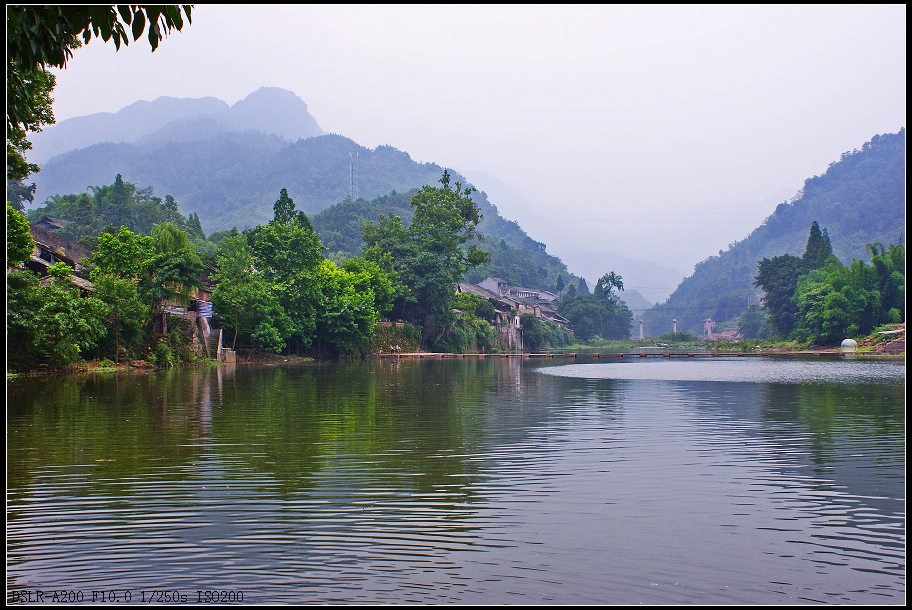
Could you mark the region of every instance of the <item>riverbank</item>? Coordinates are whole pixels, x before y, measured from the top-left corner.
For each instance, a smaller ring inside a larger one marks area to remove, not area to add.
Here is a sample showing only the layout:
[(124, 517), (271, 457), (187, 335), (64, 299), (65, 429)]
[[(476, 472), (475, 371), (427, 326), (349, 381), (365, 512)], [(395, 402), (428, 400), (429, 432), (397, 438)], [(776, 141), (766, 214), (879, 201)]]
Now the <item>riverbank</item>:
[[(819, 345), (794, 341), (763, 341), (757, 340), (699, 341), (695, 336), (690, 339), (682, 341), (664, 340), (660, 338), (602, 341), (591, 344), (575, 344), (545, 351), (556, 353), (592, 353), (596, 352), (613, 353), (641, 350), (663, 350), (671, 352), (712, 352), (721, 354), (760, 353), (767, 355), (834, 353), (843, 353), (839, 345)], [(867, 336), (853, 337), (857, 344), (856, 355), (885, 355), (905, 357), (904, 339), (892, 341), (891, 337), (899, 333), (904, 333), (905, 323), (882, 326)], [(883, 332), (885, 328), (890, 332)]]
[(146, 360), (137, 360), (122, 362), (116, 364), (108, 360), (83, 361), (64, 368), (54, 369), (44, 366), (22, 372), (13, 372), (7, 371), (7, 379), (42, 376), (114, 373), (144, 373), (167, 370), (174, 368), (195, 368), (217, 366), (231, 366), (235, 364), (271, 366), (292, 363), (314, 362), (314, 358), (295, 356), (291, 355), (287, 356), (265, 352), (251, 350), (238, 357), (235, 363), (227, 363), (208, 358), (198, 359), (191, 362), (183, 362), (168, 366), (157, 365)]
[[(711, 350), (706, 346), (645, 345), (637, 343), (624, 342), (610, 347), (573, 346), (577, 349), (562, 348), (539, 353), (519, 352), (497, 353), (453, 353), (416, 351), (399, 353), (379, 352), (368, 354), (366, 358), (393, 359), (473, 359), (496, 358), (551, 359), (556, 358), (601, 360), (615, 358), (698, 358), (731, 356), (738, 357), (792, 357), (847, 358), (863, 360), (905, 360), (905, 353), (895, 354), (880, 353), (872, 350), (843, 353), (839, 347), (800, 346), (793, 344), (757, 347), (742, 351), (717, 349)], [(189, 368), (213, 366), (231, 366), (235, 364), (269, 366), (314, 362), (315, 358), (290, 355), (284, 355), (255, 350), (240, 350), (237, 355), (236, 362), (230, 364), (207, 358), (168, 367), (158, 366), (146, 360), (137, 360), (116, 364), (108, 360), (81, 362), (66, 368), (54, 370), (42, 367), (19, 373), (7, 372), (7, 379), (35, 376), (149, 372), (167, 370), (171, 368)]]

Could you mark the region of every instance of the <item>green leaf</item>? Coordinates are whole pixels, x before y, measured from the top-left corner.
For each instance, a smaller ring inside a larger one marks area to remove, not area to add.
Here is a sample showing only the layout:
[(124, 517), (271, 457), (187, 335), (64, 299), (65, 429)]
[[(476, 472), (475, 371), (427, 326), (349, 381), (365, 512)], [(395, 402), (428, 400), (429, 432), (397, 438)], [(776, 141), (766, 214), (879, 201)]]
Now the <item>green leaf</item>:
[(132, 22), (132, 14), (131, 9), (129, 5), (118, 5), (117, 8), (123, 21), (128, 25)]
[(160, 28), (157, 20), (150, 23), (148, 38), (153, 51), (156, 50), (158, 45), (161, 38)]
[(145, 25), (145, 17), (141, 9), (137, 9), (134, 15), (132, 26), (134, 40), (138, 40), (144, 29)]

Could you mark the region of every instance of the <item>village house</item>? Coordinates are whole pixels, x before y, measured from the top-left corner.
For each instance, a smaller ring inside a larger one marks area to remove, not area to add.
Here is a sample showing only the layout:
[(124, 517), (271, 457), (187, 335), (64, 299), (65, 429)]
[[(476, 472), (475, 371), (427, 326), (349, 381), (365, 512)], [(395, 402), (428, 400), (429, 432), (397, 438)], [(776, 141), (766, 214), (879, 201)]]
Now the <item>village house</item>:
[(478, 295), (489, 300), (498, 312), (498, 324), (504, 324), (508, 317), (512, 317), (510, 324), (516, 328), (520, 328), (519, 319), (522, 314), (530, 314), (541, 320), (563, 327), (569, 327), (569, 320), (558, 314), (553, 305), (558, 296), (548, 291), (510, 286), (508, 282), (500, 278), (489, 277), (478, 284), (461, 283), (457, 285), (457, 292), (467, 292)]
[[(26, 268), (36, 273), (40, 277), (46, 277), (50, 267), (59, 262), (63, 262), (78, 272), (84, 271), (83, 259), (91, 258), (92, 251), (72, 241), (52, 233), (51, 230), (64, 227), (69, 221), (55, 219), (45, 216), (37, 223), (29, 226), (29, 232), (35, 244), (29, 259), (24, 264)], [(80, 290), (84, 294), (94, 291), (93, 283), (74, 274), (68, 277)]]
[(548, 303), (555, 301), (558, 297), (553, 293), (546, 291), (521, 287), (510, 286), (508, 282), (500, 278), (489, 277), (478, 284), (480, 286), (490, 291), (498, 294), (502, 296), (507, 296), (516, 299), (523, 299)]

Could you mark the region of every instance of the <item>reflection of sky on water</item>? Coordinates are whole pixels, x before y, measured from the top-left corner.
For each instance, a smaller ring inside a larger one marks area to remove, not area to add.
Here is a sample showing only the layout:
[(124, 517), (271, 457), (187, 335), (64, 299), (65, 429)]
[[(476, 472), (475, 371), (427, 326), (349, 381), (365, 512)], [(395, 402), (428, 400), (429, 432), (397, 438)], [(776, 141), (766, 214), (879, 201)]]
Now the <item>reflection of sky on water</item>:
[(647, 359), (606, 363), (574, 364), (536, 368), (537, 372), (557, 376), (596, 379), (661, 380), (672, 381), (714, 381), (776, 383), (863, 382), (879, 381), (890, 382), (905, 381), (905, 363), (896, 361), (863, 362), (859, 361), (836, 361), (788, 360), (760, 358), (719, 358), (694, 360), (678, 358), (672, 359), (647, 358)]

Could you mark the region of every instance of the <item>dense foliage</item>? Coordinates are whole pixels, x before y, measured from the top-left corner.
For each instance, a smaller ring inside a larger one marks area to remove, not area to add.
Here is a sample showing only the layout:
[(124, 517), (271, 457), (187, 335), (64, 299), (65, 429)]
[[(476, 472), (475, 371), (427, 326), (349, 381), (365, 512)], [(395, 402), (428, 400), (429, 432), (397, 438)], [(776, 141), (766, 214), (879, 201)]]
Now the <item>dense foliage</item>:
[(764, 258), (758, 263), (757, 275), (754, 284), (764, 290), (766, 307), (769, 312), (769, 322), (774, 332), (783, 337), (789, 335), (794, 326), (797, 309), (792, 299), (800, 277), (824, 265), (833, 253), (826, 229), (821, 233), (818, 223), (814, 221), (811, 227), (804, 255), (800, 258), (787, 254), (770, 259)]
[(845, 153), (824, 174), (807, 179), (802, 190), (789, 202), (785, 202), (744, 240), (731, 244), (728, 249), (697, 264), (692, 275), (684, 280), (666, 302), (656, 306), (644, 315), (647, 334), (653, 335), (670, 326), (672, 318), (676, 318), (680, 329), (701, 334), (706, 317), (720, 323), (735, 320), (760, 296), (753, 284), (760, 259), (788, 254), (795, 257), (806, 247), (807, 227), (815, 220), (827, 228), (833, 254), (842, 261), (867, 257), (867, 243), (901, 243), (905, 225), (905, 128), (897, 133), (875, 136), (859, 150)]
[(149, 235), (155, 225), (168, 222), (174, 223), (193, 240), (205, 240), (198, 216), (190, 214), (189, 219), (179, 212), (177, 201), (169, 194), (163, 199), (154, 195), (151, 187), (140, 189), (134, 184), (125, 181), (119, 173), (111, 185), (90, 187), (89, 192), (78, 194), (55, 195), (47, 199), (45, 205), (30, 211), (27, 216), (31, 222), (36, 222), (45, 216), (71, 221), (66, 226), (57, 231), (58, 235), (94, 248), (93, 238), (109, 227), (127, 227), (135, 232)]
[(464, 189), (458, 181), (451, 187), (449, 173), (444, 170), (440, 187), (424, 186), (411, 200), (413, 211), (411, 222), (406, 226), (400, 217), (390, 214), (376, 222), (368, 222), (363, 225), (364, 258), (378, 264), (391, 264), (406, 289), (398, 295), (394, 309), (397, 316), (423, 325), (434, 343), (440, 341), (447, 328), (455, 293), (454, 285), (462, 280), (467, 270), (486, 261), (489, 255), (473, 243), (481, 216), (478, 207), (471, 198), (472, 188)]
[[(829, 345), (838, 344), (844, 338), (869, 334), (877, 325), (904, 321), (905, 313), (905, 251), (903, 245), (892, 245), (885, 249), (882, 244), (868, 244), (871, 266), (855, 258), (846, 266), (831, 254), (826, 230), (821, 233), (816, 222), (812, 226), (805, 253), (802, 258), (786, 255), (760, 260), (756, 282), (766, 293), (764, 308), (773, 331), (781, 337), (791, 337), (801, 341)], [(751, 321), (748, 317), (741, 333), (749, 336)]]
[(213, 277), (218, 283), (212, 299), (215, 312), (224, 317), (224, 325), (234, 333), (233, 346), (239, 336), (257, 348), (275, 352), (293, 349), (299, 352), (316, 344), (319, 351), (338, 355), (368, 344), (382, 313), (389, 311), (395, 298), (403, 291), (387, 257), (379, 255), (375, 261), (355, 257), (339, 265), (323, 257), (324, 248), (305, 213), (295, 210), (295, 203), (283, 188), (275, 204), (273, 221), (236, 234), (221, 237), (215, 257), (215, 271)]
[[(229, 334), (231, 347), (244, 345), (274, 352), (356, 353), (368, 348), (383, 313), (415, 323), (408, 328), (423, 328), (426, 345), (440, 350), (493, 349), (497, 341), (494, 307), (484, 299), (467, 305), (455, 298), (454, 287), (470, 269), (489, 260), (487, 254), (478, 247), (482, 216), (470, 189), (443, 173), (440, 187), (427, 186), (412, 193), (408, 226), (394, 214), (362, 226), (363, 255), (330, 260), (308, 217), (297, 209), (286, 188), (282, 189), (270, 222), (245, 229), (219, 232), (206, 241), (195, 215), (184, 218), (171, 195), (162, 200), (117, 176), (113, 185), (93, 188), (90, 193), (53, 197), (45, 207), (31, 211), (33, 219), (50, 216), (70, 221), (56, 231), (66, 237), (77, 238), (94, 249), (88, 276), (97, 286), (93, 298), (107, 310), (104, 316), (105, 332), (90, 346), (98, 357), (135, 358), (145, 349), (157, 363), (174, 363), (183, 348), (181, 342), (164, 336), (161, 341), (149, 341), (169, 328), (167, 316), (158, 313), (165, 302), (189, 304), (208, 264), (210, 281), (216, 282), (212, 306)], [(26, 254), (30, 249), (27, 225), (21, 215), (10, 207), (8, 244)], [(21, 288), (12, 301), (23, 304), (39, 293), (28, 293), (29, 281), (16, 277), (12, 283)], [(88, 354), (89, 344), (69, 354)], [(563, 339), (552, 332), (551, 345)], [(48, 354), (30, 360), (34, 365)]]
[[(46, 364), (54, 368), (71, 364), (84, 355), (95, 350), (106, 333), (111, 310), (109, 304), (97, 296), (82, 296), (70, 279), (74, 271), (63, 263), (57, 263), (49, 268), (47, 277), (43, 282), (33, 273), (17, 265), (26, 259), (31, 250), (31, 244), (22, 237), (23, 232), (30, 242), (26, 220), (8, 204), (8, 230), (7, 317), (8, 366), (13, 369), (27, 369), (39, 364)], [(10, 250), (14, 243), (16, 251), (10, 257)]]
[[(602, 276), (598, 281), (592, 294), (570, 290), (558, 305), (558, 312), (569, 320), (575, 336), (584, 341), (603, 339), (620, 339), (628, 337), (633, 314), (615, 291), (623, 291), (622, 278), (613, 271)], [(586, 286), (581, 282), (581, 287)]]
[(530, 314), (524, 314), (519, 318), (522, 326), (522, 339), (524, 352), (534, 352), (549, 347), (554, 348), (569, 344), (575, 335), (565, 328), (557, 326), (541, 320)]
[(34, 242), (29, 232), (29, 226), (26, 219), (8, 203), (7, 208), (7, 267), (15, 266), (20, 263), (27, 260), (31, 254), (34, 247)]
[[(512, 285), (556, 290), (556, 278), (561, 277), (576, 283), (576, 278), (567, 272), (566, 266), (557, 258), (547, 253), (544, 244), (534, 241), (514, 222), (508, 221), (499, 216), (496, 207), (489, 203), (483, 193), (473, 192), (469, 195), (479, 208), (482, 218), (478, 225), (476, 237), (471, 241), (490, 254), (490, 260), (467, 271), (465, 281), (476, 283), (490, 276), (502, 278)], [(326, 209), (313, 217), (313, 224), (327, 248), (327, 257), (339, 261), (359, 253), (363, 247), (362, 228), (366, 221), (375, 221), (390, 214), (400, 218), (404, 224), (410, 223), (414, 212), (410, 202), (419, 190), (413, 189), (405, 193), (393, 192), (371, 200), (345, 200)]]
[(40, 68), (25, 69), (15, 60), (11, 58), (8, 62), (7, 79), (7, 178), (16, 182), (23, 180), (32, 173), (40, 171), (37, 165), (26, 160), (26, 155), (33, 145), (28, 141), (29, 133), (39, 133), (44, 126), (54, 123), (51, 93), (56, 85), (56, 76)]
[(443, 350), (455, 353), (478, 352), (491, 352), (496, 344), (496, 333), (491, 324), (494, 318), (494, 310), (489, 301), (482, 299), (477, 295), (465, 293), (459, 293), (454, 297), (453, 306), (456, 313), (441, 343)]

